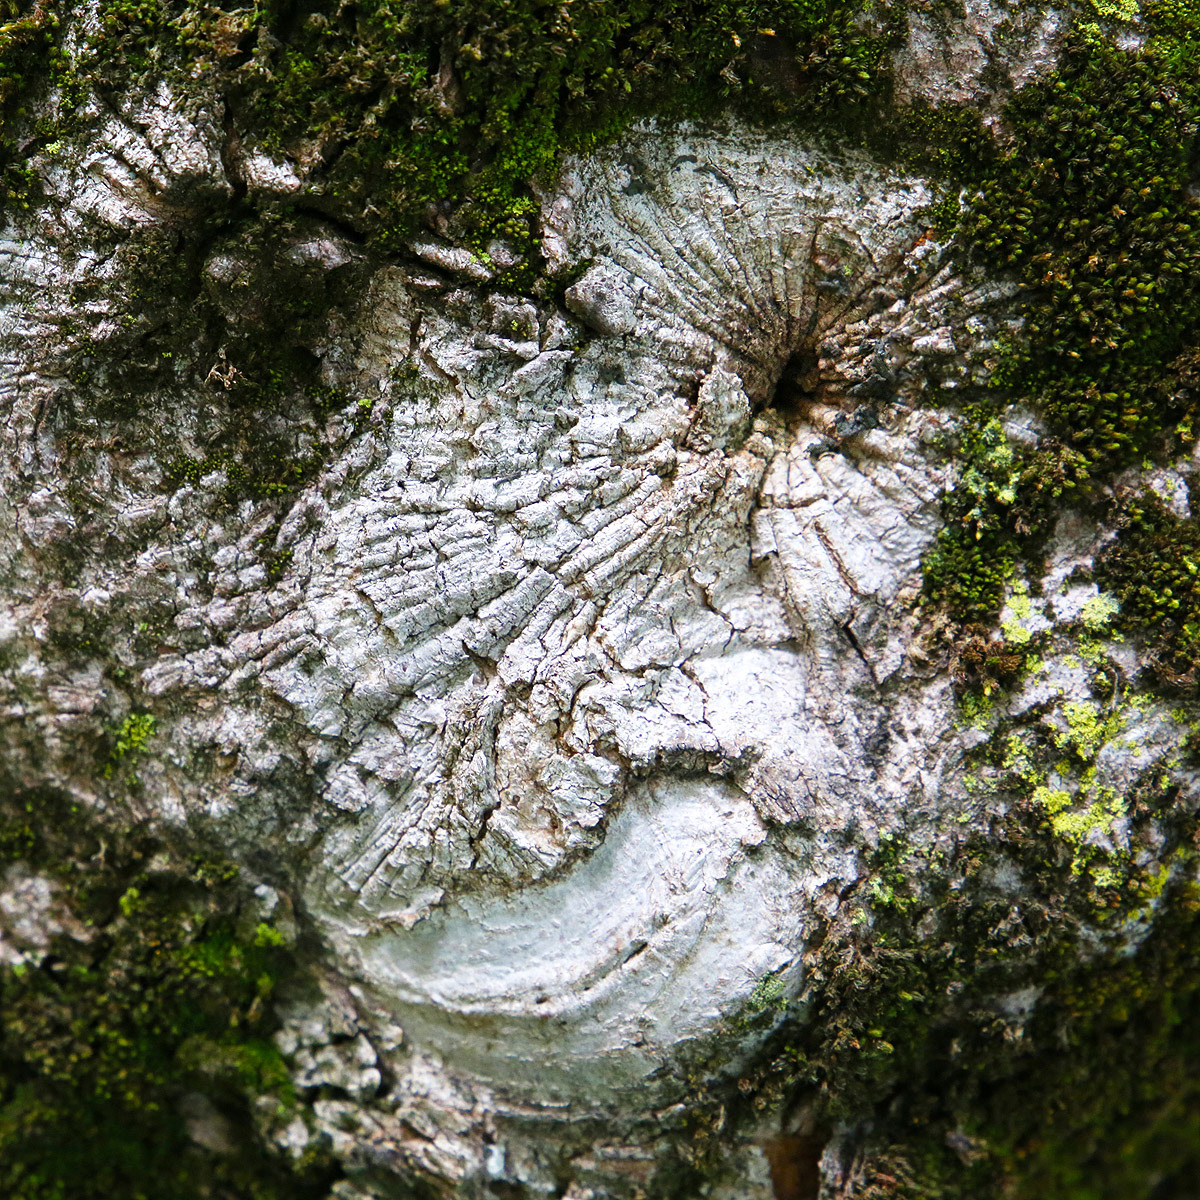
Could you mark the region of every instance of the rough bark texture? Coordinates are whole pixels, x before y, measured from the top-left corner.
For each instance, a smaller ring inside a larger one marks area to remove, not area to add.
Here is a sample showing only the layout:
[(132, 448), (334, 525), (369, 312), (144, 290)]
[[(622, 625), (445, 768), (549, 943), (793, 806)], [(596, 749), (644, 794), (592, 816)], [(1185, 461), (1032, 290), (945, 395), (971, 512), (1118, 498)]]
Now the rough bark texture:
[[(1034, 565), (1009, 565), (997, 627), (953, 625), (922, 584), (950, 491), (978, 488), (980, 460), (999, 494), (1015, 448), (1041, 446), (1046, 420), (1030, 407), (1000, 407), (969, 464), (963, 432), (1023, 314), (1020, 284), (964, 257), (930, 216), (936, 183), (831, 140), (715, 115), (707, 124), (643, 120), (538, 184), (537, 288), (506, 284), (524, 251), (495, 242), (485, 256), (431, 229), (390, 251), (319, 210), (260, 215), (308, 186), (322, 166), (256, 150), (203, 74), (88, 103), (89, 137), (29, 148), (43, 194), (3, 226), (0, 391), (0, 784), (14, 813), (63, 813), (93, 864), (133, 833), (154, 842), (86, 924), (53, 855), (11, 836), (0, 898), (0, 961), (26, 974), (136, 923), (141, 893), (175, 888), (191, 846), (222, 855), (230, 884), (206, 911), (289, 963), (252, 1012), (287, 1069), (251, 1106), (260, 1138), (347, 1199), (420, 1193), (572, 1196), (853, 1197), (932, 1194), (943, 1168), (896, 1134), (912, 1097), (939, 1094), (928, 1029), (987, 1031), (981, 1058), (1011, 1076), (1030, 1021), (1074, 1010), (1040, 973), (1086, 991), (1088, 963), (1135, 958), (1196, 868), (1187, 854), (1197, 785), (1191, 693), (1151, 688), (1141, 641), (1116, 633), (1117, 606), (1092, 571), (1115, 532), (1104, 497), (1137, 492), (1186, 522), (1195, 453), (1131, 465), (1080, 502), (1055, 498)], [(1054, 70), (1069, 17), (971, 5), (957, 18), (915, 13), (893, 59), (896, 103), (970, 104), (1006, 138), (1002, 109), (1014, 89)], [(193, 1146), (218, 1159), (241, 1152), (226, 1116), (195, 1087), (175, 1099)], [(989, 1126), (917, 1109), (964, 1172), (987, 1159)], [(241, 354), (286, 339), (303, 374), (264, 390)], [(997, 1157), (970, 1184), (986, 1192), (1008, 1169)]]

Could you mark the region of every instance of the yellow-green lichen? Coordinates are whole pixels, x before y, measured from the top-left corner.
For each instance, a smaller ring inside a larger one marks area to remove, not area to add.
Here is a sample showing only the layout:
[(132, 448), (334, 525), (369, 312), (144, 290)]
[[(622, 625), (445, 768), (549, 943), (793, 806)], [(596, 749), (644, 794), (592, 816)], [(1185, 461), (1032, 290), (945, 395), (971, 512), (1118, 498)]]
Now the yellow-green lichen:
[(1108, 629), (1113, 618), (1119, 610), (1119, 605), (1113, 597), (1103, 592), (1087, 600), (1081, 611), (1080, 618), (1085, 629), (1094, 634), (1102, 633)]
[(1064, 705), (1062, 711), (1067, 729), (1055, 731), (1055, 742), (1061, 747), (1069, 747), (1082, 759), (1087, 762), (1094, 760), (1100, 749), (1124, 727), (1127, 718), (1123, 709), (1103, 715), (1097, 705), (1089, 701), (1071, 701)]
[(1074, 851), (1072, 869), (1077, 873), (1083, 868), (1083, 847), (1089, 836), (1097, 833), (1106, 836), (1112, 832), (1114, 822), (1126, 815), (1126, 808), (1113, 789), (1100, 787), (1094, 789), (1091, 795), (1085, 802), (1063, 789), (1051, 789), (1043, 785), (1035, 789), (1031, 800), (1048, 814), (1054, 834), (1068, 842)]
[(1010, 772), (1027, 784), (1032, 786), (1038, 784), (1042, 778), (1042, 774), (1035, 765), (1035, 757), (1032, 749), (1024, 737), (1015, 733), (1008, 736), (1002, 763), (1005, 770)]
[(978, 729), (986, 729), (993, 718), (995, 704), (990, 694), (968, 691), (959, 699), (960, 726)]
[[(1001, 628), (1006, 642), (1012, 646), (1018, 647), (1026, 645), (1032, 640), (1032, 632), (1023, 625), (1017, 616), (1001, 620)], [(1028, 606), (1026, 605), (1026, 615), (1028, 615)]]

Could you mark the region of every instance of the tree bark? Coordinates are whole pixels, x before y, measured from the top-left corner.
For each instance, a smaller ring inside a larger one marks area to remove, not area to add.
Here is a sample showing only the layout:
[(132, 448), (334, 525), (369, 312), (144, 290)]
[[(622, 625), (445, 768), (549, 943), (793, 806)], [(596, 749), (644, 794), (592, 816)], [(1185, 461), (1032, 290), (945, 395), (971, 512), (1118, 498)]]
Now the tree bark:
[[(255, 1016), (285, 1061), (294, 1100), (252, 1107), (260, 1138), (297, 1163), (321, 1150), (343, 1199), (427, 1192), (464, 1195), (850, 1197), (913, 1194), (935, 1176), (893, 1127), (959, 1069), (950, 1038), (986, 1030), (986, 1057), (1026, 1068), (1023, 1040), (1070, 1004), (1040, 977), (1053, 959), (1066, 975), (1152, 945), (1160, 899), (1195, 873), (1176, 852), (1195, 803), (1190, 704), (1144, 685), (1138, 643), (1116, 636), (1110, 599), (1087, 572), (1114, 533), (1095, 503), (1058, 499), (1037, 570), (1018, 565), (1005, 584), (1002, 631), (954, 628), (921, 588), (948, 491), (976, 486), (960, 440), (1025, 302), (1018, 284), (966, 259), (930, 216), (935, 183), (859, 150), (728, 115), (704, 125), (646, 119), (540, 184), (537, 253), (529, 258), (502, 241), (470, 249), (438, 226), (391, 250), (302, 199), (322, 165), (257, 149), (209, 78), (163, 77), (117, 100), (95, 91), (84, 104), (89, 136), (27, 148), (42, 195), (3, 227), (0, 532), (0, 784), (14, 813), (61, 811), (102, 848), (147, 835), (163, 848), (128, 871), (108, 935), (86, 926), (58, 861), (14, 849), (0, 896), (3, 961), (27, 971), (134, 924), (145, 871), (181, 888), (197, 846), (232, 863), (224, 901), (240, 932), (291, 963)], [(1053, 70), (1066, 18), (971, 9), (953, 20), (915, 14), (894, 62), (896, 103), (969, 104), (995, 126), (1012, 89)], [(228, 1119), (194, 1087), (178, 1102), (192, 1143), (216, 1158), (234, 1153)], [(1186, 517), (1190, 458), (1132, 469), (1121, 479)], [(1039, 413), (1014, 404), (987, 425), (996, 457), (1047, 436)], [(966, 1171), (990, 1152), (986, 1136), (950, 1118), (938, 1143)], [(1139, 898), (1114, 920), (1079, 899), (1119, 876)], [(1035, 638), (1040, 659), (993, 686), (1009, 655)], [(1165, 803), (1140, 825), (1135, 803), (1152, 778)], [(258, 369), (283, 346), (291, 376)], [(963, 678), (981, 661), (983, 685), (963, 698)], [(1037, 766), (1035, 745), (1064, 762)]]

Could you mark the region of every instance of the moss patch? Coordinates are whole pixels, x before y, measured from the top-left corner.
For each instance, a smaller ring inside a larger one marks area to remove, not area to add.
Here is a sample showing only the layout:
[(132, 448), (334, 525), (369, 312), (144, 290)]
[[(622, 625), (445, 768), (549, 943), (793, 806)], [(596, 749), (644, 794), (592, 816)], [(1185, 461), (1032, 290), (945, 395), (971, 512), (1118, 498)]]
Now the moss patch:
[(1173, 687), (1194, 688), (1200, 668), (1200, 526), (1195, 519), (1182, 519), (1167, 510), (1153, 493), (1126, 497), (1114, 507), (1113, 518), (1121, 534), (1097, 562), (1097, 575), (1112, 590), (1121, 606), (1114, 619), (1120, 627), (1146, 633), (1152, 651), (1151, 666), (1161, 681)]
[(1200, 313), (1200, 300), (1190, 282), (1200, 258), (1200, 209), (1188, 194), (1200, 98), (1193, 78), (1155, 48), (1141, 53), (1122, 52), (1104, 44), (1077, 42), (1070, 47), (1058, 75), (1021, 91), (1007, 115), (1017, 134), (1013, 148), (996, 160), (972, 190), (958, 231), (986, 263), (1016, 271), (1026, 287), (1022, 338), (1010, 344), (1001, 379), (1047, 416), (1064, 444), (1082, 451), (1095, 468), (1150, 451), (1173, 450), (1195, 411), (1194, 397), (1175, 394), (1168, 365), (1184, 351)]
[[(111, 89), (134, 86), (153, 73), (200, 73), (216, 83), (235, 125), (269, 149), (315, 152), (326, 168), (309, 201), (390, 243), (423, 221), (451, 215), (459, 236), (525, 238), (535, 206), (529, 181), (554, 169), (565, 149), (581, 149), (653, 108), (681, 113), (742, 101), (760, 116), (801, 113), (837, 120), (885, 81), (884, 49), (904, 21), (900, 11), (874, 5), (874, 21), (857, 20), (862, 5), (845, 0), (668, 0), (664, 3), (587, 0), (552, 6), (536, 0), (414, 0), (361, 0), (356, 5), (265, 0), (238, 9), (180, 0), (103, 0), (101, 32), (91, 38), (72, 67)], [(53, 62), (44, 49), (27, 56), (31, 70), (50, 76)]]
[[(156, 838), (101, 827), (55, 793), (7, 793), (0, 805), (0, 867), (20, 862), (55, 878), (70, 920), (46, 952), (26, 950), (25, 960), (0, 966), (0, 1001), (5, 1017), (0, 1035), (0, 1190), (14, 1200), (130, 1200), (224, 1196), (258, 1200), (324, 1196), (334, 1173), (325, 1161), (286, 1162), (261, 1141), (250, 1116), (251, 1104), (265, 1102), (283, 1111), (292, 1100), (288, 1075), (273, 1043), (272, 991), (290, 964), (281, 934), (270, 925), (255, 925), (243, 906), (237, 870), (216, 858), (167, 846)], [(207, 1138), (188, 1132), (198, 1106), (210, 1130)]]
[(26, 164), (26, 158), (15, 135), (15, 128), (27, 114), (28, 96), (38, 78), (54, 68), (58, 61), (57, 36), (60, 22), (51, 5), (42, 0), (0, 0), (0, 206), (13, 205), (28, 209), (37, 182)]
[(327, 160), (338, 154), (325, 195), (364, 204), (360, 219), (371, 225), (365, 198), (381, 213), (376, 227), (386, 242), (434, 208), (449, 206), (460, 235), (475, 230), (523, 240), (534, 208), (528, 181), (553, 170), (564, 149), (581, 148), (651, 108), (710, 106), (713, 99), (773, 95), (776, 107), (826, 110), (853, 102), (867, 91), (881, 65), (881, 41), (853, 24), (857, 5), (830, 0), (668, 0), (666, 4), (596, 0), (553, 6), (527, 0), (394, 3), (390, 0), (365, 0), (352, 10), (330, 4), (300, 17), (285, 3), (262, 3), (241, 41), (249, 59), (238, 68), (239, 102), (248, 126), (284, 146), (315, 137)]
[[(993, 273), (1008, 274), (1021, 282), (1023, 328), (1001, 348), (990, 395), (966, 413), (962, 482), (945, 497), (945, 527), (925, 563), (927, 590), (963, 622), (995, 620), (1007, 577), (1017, 562), (1035, 563), (1061, 497), (1069, 493), (1084, 505), (1117, 470), (1134, 463), (1168, 460), (1187, 450), (1195, 439), (1198, 402), (1195, 338), (1200, 302), (1192, 281), (1200, 267), (1200, 207), (1191, 191), (1200, 113), (1196, 44), (1185, 12), (1151, 6), (1147, 14), (1151, 35), (1142, 51), (1123, 51), (1082, 26), (1072, 37), (1058, 73), (1022, 88), (1004, 114), (1013, 137), (1001, 151), (947, 160), (948, 175), (964, 187), (964, 207), (948, 200), (936, 210), (941, 225), (953, 230), (962, 253)], [(1110, 553), (1108, 575), (1120, 582), (1123, 629), (1146, 631), (1163, 650), (1160, 677), (1189, 678), (1195, 662), (1186, 597), (1171, 612), (1165, 635), (1161, 624), (1171, 601), (1190, 590), (1178, 573), (1191, 545), (1187, 525), (1133, 515), (1119, 521), (1136, 543)], [(996, 416), (1013, 401), (1040, 416), (1048, 428), (1035, 449), (1005, 446)], [(1154, 566), (1147, 557), (1153, 543), (1161, 556)]]
[[(1192, 883), (1195, 814), (1192, 810), (1164, 848), (1174, 870), (1145, 868), (1126, 876), (1123, 898), (1108, 911), (1113, 934), (1097, 948), (1092, 928), (1099, 887), (1091, 877), (1067, 874), (1037, 848), (1049, 831), (1015, 818), (950, 850), (919, 850), (896, 840), (881, 850), (875, 883), (859, 903), (871, 919), (838, 921), (814, 953), (793, 1024), (785, 1023), (763, 1068), (720, 1099), (731, 1113), (751, 1118), (766, 1102), (807, 1107), (818, 1128), (841, 1124), (849, 1133), (847, 1153), (856, 1152), (860, 1194), (878, 1200), (1018, 1197), (1022, 1200), (1109, 1200), (1182, 1195), (1200, 1165), (1200, 1033), (1190, 1015), (1200, 999), (1194, 956), (1200, 949), (1200, 904)], [(1159, 905), (1153, 927), (1134, 953), (1125, 952), (1118, 929), (1153, 894)], [(1022, 879), (1019, 899), (996, 886), (997, 877), (1018, 870)], [(1168, 803), (1147, 793), (1137, 804)], [(919, 921), (937, 932), (915, 935)]]

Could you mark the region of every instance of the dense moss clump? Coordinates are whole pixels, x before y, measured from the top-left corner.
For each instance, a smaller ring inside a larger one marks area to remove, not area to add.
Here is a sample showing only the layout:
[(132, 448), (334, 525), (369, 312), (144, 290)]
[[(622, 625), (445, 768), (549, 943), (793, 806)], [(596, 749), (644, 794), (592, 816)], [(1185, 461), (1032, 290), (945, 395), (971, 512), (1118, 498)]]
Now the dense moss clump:
[[(1022, 286), (1023, 328), (1001, 349), (990, 397), (981, 404), (966, 433), (964, 483), (947, 497), (945, 529), (927, 563), (928, 589), (963, 620), (994, 616), (1003, 595), (1002, 581), (1018, 560), (1034, 554), (1056, 509), (1051, 502), (1071, 488), (1085, 502), (1093, 485), (1134, 461), (1171, 458), (1195, 441), (1198, 394), (1192, 381), (1200, 299), (1192, 283), (1200, 264), (1200, 207), (1191, 191), (1200, 114), (1194, 44), (1162, 9), (1151, 15), (1155, 34), (1141, 51), (1120, 51), (1087, 25), (1076, 31), (1056, 75), (1022, 88), (1005, 113), (1012, 137), (1004, 151), (986, 154), (973, 164), (957, 158), (953, 172), (965, 188), (965, 208), (942, 222), (952, 226), (964, 253), (991, 271), (1015, 275)], [(1035, 452), (1003, 445), (995, 415), (1014, 400), (1042, 419), (1047, 429)], [(1131, 626), (1144, 611), (1134, 607), (1126, 623)]]
[(31, 870), (58, 881), (54, 921), (61, 929), (47, 947), (34, 947), (0, 965), (0, 1192), (14, 1200), (155, 1200), (159, 1197), (237, 1197), (259, 1200), (324, 1196), (334, 1174), (324, 1161), (287, 1162), (258, 1140), (249, 1106), (264, 1103), (282, 1117), (294, 1100), (285, 1065), (271, 1041), (273, 990), (290, 963), (283, 935), (244, 906), (236, 868), (206, 855), (176, 851), (156, 838), (98, 826), (55, 793), (7, 793), (0, 808), (0, 868), (7, 888), (19, 887)]
[(1172, 450), (1189, 433), (1195, 398), (1162, 385), (1200, 318), (1200, 298), (1191, 282), (1200, 259), (1200, 208), (1188, 194), (1200, 103), (1194, 76), (1153, 49), (1143, 53), (1120, 52), (1103, 41), (1080, 39), (1071, 46), (1056, 77), (1021, 92), (1007, 114), (1018, 136), (1011, 150), (998, 158), (972, 191), (959, 231), (988, 263), (1016, 271), (1026, 286), (1022, 337), (1009, 347), (1000, 380), (1037, 406), (1064, 444), (1082, 451), (1093, 468), (1154, 450)]
[(45, 0), (0, 0), (0, 207), (11, 202), (28, 206), (27, 194), (34, 183), (14, 134), (15, 125), (26, 115), (25, 103), (31, 83), (55, 64), (56, 53), (56, 33), (60, 23)]
[(1124, 496), (1113, 514), (1121, 535), (1104, 553), (1097, 565), (1097, 577), (1112, 591), (1120, 605), (1119, 622), (1125, 628), (1145, 631), (1154, 650), (1153, 667), (1163, 681), (1175, 686), (1195, 686), (1200, 665), (1200, 526), (1195, 519), (1182, 519), (1169, 511), (1155, 495)]

